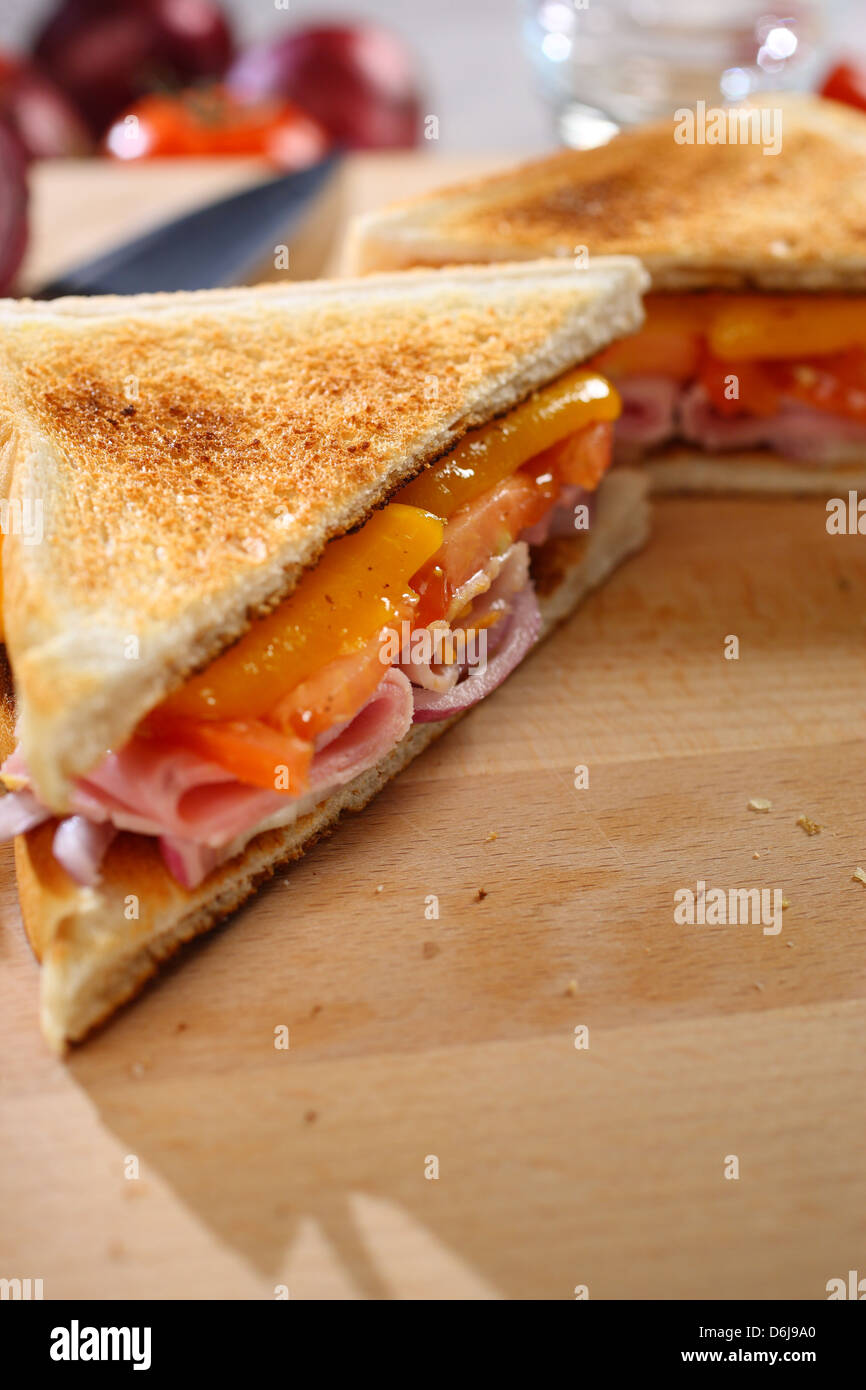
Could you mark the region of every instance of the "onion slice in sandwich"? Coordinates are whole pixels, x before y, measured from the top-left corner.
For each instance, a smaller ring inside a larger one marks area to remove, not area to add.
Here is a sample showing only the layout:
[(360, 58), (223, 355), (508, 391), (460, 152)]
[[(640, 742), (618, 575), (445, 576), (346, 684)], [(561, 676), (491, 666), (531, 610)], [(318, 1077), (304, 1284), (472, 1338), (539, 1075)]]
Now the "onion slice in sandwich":
[(9, 791), (0, 800), (0, 842), (5, 842), (36, 827), (52, 817), (53, 812), (44, 806), (29, 788), (22, 788), (15, 791)]
[(92, 886), (99, 881), (101, 864), (107, 850), (117, 833), (117, 829), (110, 821), (94, 822), (81, 815), (76, 814), (63, 819), (58, 826), (54, 836), (52, 848), (54, 856), (76, 882), (85, 886)]
[(511, 616), (507, 620), (507, 629), (495, 654), (482, 669), (478, 669), (444, 693), (418, 688), (414, 689), (414, 722), (428, 722), (446, 719), (473, 706), (499, 686), (537, 641), (541, 628), (541, 616), (533, 588), (529, 586), (513, 597)]

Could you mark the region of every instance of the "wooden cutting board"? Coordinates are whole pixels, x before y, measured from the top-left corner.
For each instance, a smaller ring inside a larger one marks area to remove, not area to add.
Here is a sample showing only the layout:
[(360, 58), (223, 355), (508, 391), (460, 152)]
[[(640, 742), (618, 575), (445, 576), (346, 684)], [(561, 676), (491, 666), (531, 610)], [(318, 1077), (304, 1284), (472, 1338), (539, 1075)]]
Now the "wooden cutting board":
[[(866, 554), (863, 539), (827, 536), (823, 501), (672, 500), (657, 504), (653, 540), (501, 689), (352, 820), (164, 975), (156, 987), (63, 1065), (48, 1056), (36, 1028), (37, 971), (20, 928), (9, 849), (0, 850), (2, 1117), (0, 1121), (0, 1276), (42, 1278), (49, 1297), (270, 1298), (284, 1285), (292, 1298), (573, 1298), (579, 1285), (593, 1298), (824, 1298), (827, 1280), (866, 1267), (863, 1056), (866, 982), (866, 887), (851, 875), (866, 859)], [(781, 889), (788, 904), (778, 936), (754, 926), (687, 926), (674, 922), (674, 892), (697, 885)], [(105, 237), (106, 171), (64, 168), (39, 177), (35, 266), (48, 274), (60, 265), (47, 242), (63, 206), (70, 224), (99, 205), (91, 243)], [(364, 159), (351, 169), (353, 207), (468, 169)], [(143, 172), (152, 209), (160, 202), (160, 171)], [(175, 174), (163, 183), (167, 207), (181, 190)], [(796, 823), (803, 814), (824, 827), (811, 837)], [(730, 635), (739, 638), (739, 660), (723, 656)], [(574, 787), (577, 766), (588, 768), (589, 787)]]

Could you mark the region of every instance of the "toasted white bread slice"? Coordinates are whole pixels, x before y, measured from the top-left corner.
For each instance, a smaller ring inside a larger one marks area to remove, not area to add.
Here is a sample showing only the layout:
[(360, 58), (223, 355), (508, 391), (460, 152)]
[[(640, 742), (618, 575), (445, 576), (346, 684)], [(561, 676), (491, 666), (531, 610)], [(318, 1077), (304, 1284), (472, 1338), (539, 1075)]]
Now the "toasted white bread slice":
[[(214, 871), (193, 891), (184, 890), (167, 872), (154, 841), (142, 836), (121, 835), (109, 850), (98, 887), (77, 886), (52, 855), (53, 821), (16, 839), (16, 864), (24, 925), (41, 964), (41, 1024), (52, 1049), (61, 1053), (68, 1042), (78, 1041), (138, 991), (163, 961), (187, 941), (209, 929), (242, 903), (277, 867), (300, 856), (317, 838), (331, 830), (344, 811), (360, 811), (380, 789), (456, 720), (457, 716), (442, 722), (415, 725), (390, 754), (289, 827), (269, 830), (252, 839), (240, 854)], [(589, 590), (602, 583), (617, 565), (646, 541), (649, 527), (646, 475), (618, 468), (603, 480), (592, 525), (584, 537), (552, 541), (539, 555), (539, 598), (545, 635), (574, 609)], [(132, 894), (139, 902), (139, 916), (130, 921), (126, 908)]]
[[(677, 143), (674, 118), (626, 131), (602, 147), (586, 151), (564, 151), (470, 184), (447, 188), (360, 217), (351, 230), (345, 259), (353, 271), (557, 255), (572, 258), (584, 250), (590, 256), (627, 253), (641, 257), (657, 290), (731, 289), (863, 291), (866, 287), (866, 115), (814, 96), (773, 93), (756, 99), (754, 118), (766, 120), (766, 140), (743, 143)], [(777, 129), (780, 148), (774, 154), (772, 136)]]
[(4, 628), (14, 680), (22, 751), (42, 801), (60, 812), (67, 807), (70, 782), (127, 739), (144, 714), (287, 594), (330, 539), (359, 524), (403, 482), (450, 448), (471, 427), (485, 422), (641, 323), (645, 274), (635, 260), (610, 258), (582, 271), (560, 261), (189, 294), (0, 305), (0, 469), (10, 506), (24, 517), (41, 508), (41, 544), (14, 526), (3, 542)]

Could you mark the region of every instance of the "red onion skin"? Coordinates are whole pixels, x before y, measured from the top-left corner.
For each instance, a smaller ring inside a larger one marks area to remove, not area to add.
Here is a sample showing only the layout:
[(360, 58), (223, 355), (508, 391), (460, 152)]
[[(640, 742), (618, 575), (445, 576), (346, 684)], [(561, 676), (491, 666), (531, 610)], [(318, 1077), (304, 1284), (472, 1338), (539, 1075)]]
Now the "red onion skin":
[(114, 0), (64, 0), (36, 39), (34, 52), (39, 64), (67, 95), (97, 138), (102, 135), (114, 117), (145, 93), (174, 84), (180, 87), (208, 78), (222, 77), (235, 51), (231, 31), (220, 6), (211, 0), (129, 0), (122, 7)]
[(14, 130), (28, 159), (82, 156), (92, 153), (92, 143), (81, 118), (67, 97), (48, 76), (27, 61), (0, 51), (0, 113)]
[(354, 26), (324, 25), (292, 32), (271, 43), (258, 45), (244, 53), (230, 69), (226, 85), (242, 101), (281, 96), (297, 102), (326, 128), (335, 142), (348, 149), (411, 148), (419, 142), (421, 110), (413, 61), (402, 41), (388, 30), (369, 25)]
[(28, 239), (28, 195), (25, 152), (16, 132), (0, 118), (0, 294), (5, 293), (11, 285), (23, 259)]

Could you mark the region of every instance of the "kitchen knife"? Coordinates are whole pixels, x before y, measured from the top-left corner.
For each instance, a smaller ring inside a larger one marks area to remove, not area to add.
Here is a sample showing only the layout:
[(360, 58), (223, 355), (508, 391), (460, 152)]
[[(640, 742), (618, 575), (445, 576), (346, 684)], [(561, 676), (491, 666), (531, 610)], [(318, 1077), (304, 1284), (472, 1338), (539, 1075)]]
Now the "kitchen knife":
[[(51, 299), (66, 295), (132, 294), (205, 289), (248, 282), (263, 276), (255, 271), (273, 257), (277, 244), (289, 246), (289, 274), (294, 272), (291, 243), (303, 220), (332, 188), (341, 157), (332, 155), (312, 166), (253, 186), (166, 223), (58, 276), (35, 293), (34, 298)], [(319, 264), (311, 270), (308, 246), (305, 251), (305, 276), (316, 274), (328, 253), (329, 239), (324, 233), (318, 239), (316, 254)]]

